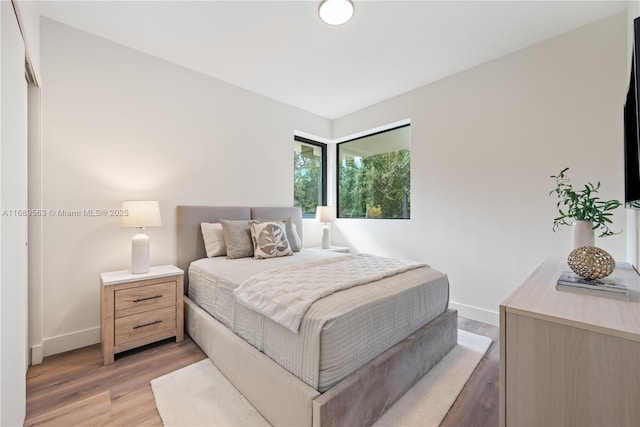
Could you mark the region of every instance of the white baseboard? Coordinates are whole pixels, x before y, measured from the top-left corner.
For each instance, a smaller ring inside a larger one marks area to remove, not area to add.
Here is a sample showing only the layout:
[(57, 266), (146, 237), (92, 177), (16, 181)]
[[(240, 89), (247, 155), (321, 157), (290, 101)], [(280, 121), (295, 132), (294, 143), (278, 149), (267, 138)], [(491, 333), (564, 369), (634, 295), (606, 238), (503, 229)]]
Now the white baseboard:
[(499, 313), (471, 306), (450, 301), (449, 304), (450, 308), (458, 310), (458, 316), (473, 320), (478, 321), (496, 326), (499, 326)]
[(31, 365), (37, 365), (42, 363), (43, 359), (43, 346), (41, 342), (40, 344), (34, 345), (31, 348)]
[(43, 339), (42, 346), (42, 353), (44, 357), (99, 343), (100, 343), (100, 327), (95, 327), (71, 333)]

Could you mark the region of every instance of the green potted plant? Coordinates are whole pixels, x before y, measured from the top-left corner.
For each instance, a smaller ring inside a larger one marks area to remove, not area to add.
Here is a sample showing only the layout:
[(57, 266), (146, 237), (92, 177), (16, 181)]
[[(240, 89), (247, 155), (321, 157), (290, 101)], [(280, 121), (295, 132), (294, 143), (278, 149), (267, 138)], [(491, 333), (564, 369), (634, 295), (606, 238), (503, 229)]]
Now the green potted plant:
[(366, 217), (369, 218), (381, 218), (382, 216), (382, 210), (380, 206), (370, 206), (372, 207), (367, 207), (367, 213)]
[(579, 191), (575, 190), (566, 174), (570, 168), (566, 167), (559, 174), (550, 176), (556, 181), (556, 187), (548, 195), (556, 194), (558, 199), (557, 206), (560, 215), (554, 219), (554, 231), (565, 225), (572, 227), (573, 235), (573, 248), (581, 246), (594, 246), (594, 230), (601, 230), (599, 237), (603, 237), (618, 234), (610, 229), (612, 211), (621, 205), (620, 201), (616, 200), (603, 201), (597, 196), (601, 183), (594, 184), (588, 183)]

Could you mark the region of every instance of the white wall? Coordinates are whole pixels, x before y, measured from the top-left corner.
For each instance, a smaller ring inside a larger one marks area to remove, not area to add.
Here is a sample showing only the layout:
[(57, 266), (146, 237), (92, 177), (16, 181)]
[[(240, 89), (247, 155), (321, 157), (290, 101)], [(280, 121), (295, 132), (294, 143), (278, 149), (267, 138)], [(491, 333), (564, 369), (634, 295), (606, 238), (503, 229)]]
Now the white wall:
[(640, 16), (640, 0), (629, 0), (627, 8), (627, 56), (629, 68), (630, 70), (631, 62), (631, 58), (633, 43), (633, 20)]
[(0, 426), (18, 426), (24, 422), (26, 407), (27, 333), (27, 217), (18, 213), (27, 208), (27, 85), (24, 75), (25, 48), (11, 2), (1, 1), (0, 6), (0, 161), (0, 209), (2, 213), (0, 222)]
[[(603, 181), (603, 198), (623, 198), (621, 105), (625, 89), (626, 49), (625, 15), (618, 15), (480, 66), (332, 122), (319, 117), (46, 19), (41, 26), (41, 72), (44, 84), (42, 175), (44, 208), (48, 210), (116, 209), (122, 200), (139, 198), (160, 200), (164, 226), (150, 230), (152, 264), (175, 263), (175, 206), (179, 204), (260, 205), (291, 205), (293, 189), (291, 151), (293, 129), (326, 138), (337, 138), (407, 118), (412, 119), (412, 219), (407, 221), (375, 220), (339, 220), (333, 227), (333, 244), (348, 244), (356, 250), (422, 260), (450, 274), (452, 302), (468, 317), (496, 323), (498, 305), (547, 255), (567, 255), (569, 232), (551, 232), (556, 202), (547, 196), (554, 184), (548, 176), (569, 165), (574, 182)], [(120, 229), (116, 217), (47, 217), (43, 222), (42, 256), (44, 356), (99, 341), (99, 272), (128, 268), (131, 230)], [(625, 234), (596, 241), (618, 259), (624, 259)], [(305, 224), (305, 245), (318, 244), (320, 225), (310, 221)], [(615, 217), (618, 228), (624, 227), (622, 211)]]
[[(334, 226), (334, 244), (347, 244), (361, 251), (421, 260), (449, 274), (451, 286), (451, 300), (463, 315), (497, 324), (498, 306), (532, 271), (546, 256), (568, 256), (569, 230), (553, 234), (552, 227), (556, 200), (547, 196), (555, 184), (549, 177), (568, 165), (573, 183), (580, 185), (587, 181), (602, 181), (602, 198), (623, 200), (623, 127), (622, 106), (626, 89), (626, 15), (619, 14), (394, 98), (334, 121), (333, 139), (406, 118), (412, 119), (411, 221), (340, 219)], [(625, 233), (604, 239), (596, 239), (596, 244), (620, 260), (625, 260)], [(625, 228), (624, 213), (621, 208), (614, 218), (616, 230)]]
[[(627, 209), (626, 215), (627, 255), (627, 260), (638, 268), (640, 265), (640, 260), (638, 257), (640, 253), (639, 247), (640, 243), (640, 210), (634, 209)], [(632, 61), (632, 51), (634, 43), (634, 39), (633, 20), (640, 16), (640, 0), (628, 0), (627, 15), (627, 77), (626, 81), (628, 85)]]
[[(104, 209), (117, 208), (126, 199), (150, 199), (160, 201), (163, 226), (146, 230), (151, 240), (151, 264), (175, 263), (175, 206), (183, 204), (290, 206), (293, 202), (293, 129), (330, 137), (330, 121), (322, 118), (44, 18), (41, 27), (41, 70), (43, 81), (43, 206), (48, 210)], [(45, 356), (99, 341), (99, 272), (128, 268), (133, 229), (120, 229), (117, 217), (64, 217), (48, 215), (43, 222), (43, 351)]]

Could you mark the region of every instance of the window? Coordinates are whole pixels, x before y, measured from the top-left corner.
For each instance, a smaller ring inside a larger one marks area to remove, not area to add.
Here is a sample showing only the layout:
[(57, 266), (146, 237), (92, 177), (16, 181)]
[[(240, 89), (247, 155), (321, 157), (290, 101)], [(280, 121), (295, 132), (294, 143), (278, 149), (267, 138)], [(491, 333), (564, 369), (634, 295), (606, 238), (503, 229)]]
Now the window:
[(326, 145), (321, 143), (297, 136), (294, 136), (294, 206), (302, 208), (303, 217), (315, 217), (316, 207), (322, 205), (326, 205)]
[(340, 143), (337, 147), (338, 193), (338, 218), (381, 218), (404, 219), (410, 218), (410, 126), (409, 124)]

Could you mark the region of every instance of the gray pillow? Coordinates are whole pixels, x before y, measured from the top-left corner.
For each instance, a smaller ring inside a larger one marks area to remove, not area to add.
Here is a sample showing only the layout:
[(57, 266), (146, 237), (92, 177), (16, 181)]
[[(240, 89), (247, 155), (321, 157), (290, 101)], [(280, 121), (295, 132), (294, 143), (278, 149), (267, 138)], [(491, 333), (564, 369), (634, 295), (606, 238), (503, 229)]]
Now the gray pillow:
[(227, 258), (230, 259), (249, 257), (253, 256), (253, 245), (249, 223), (247, 220), (227, 220), (221, 219), (220, 222), (222, 225), (224, 238), (227, 251)]

